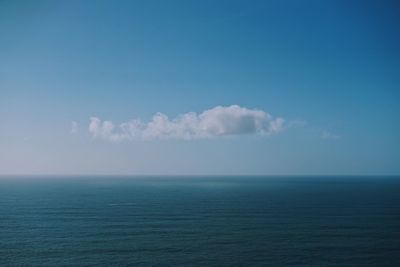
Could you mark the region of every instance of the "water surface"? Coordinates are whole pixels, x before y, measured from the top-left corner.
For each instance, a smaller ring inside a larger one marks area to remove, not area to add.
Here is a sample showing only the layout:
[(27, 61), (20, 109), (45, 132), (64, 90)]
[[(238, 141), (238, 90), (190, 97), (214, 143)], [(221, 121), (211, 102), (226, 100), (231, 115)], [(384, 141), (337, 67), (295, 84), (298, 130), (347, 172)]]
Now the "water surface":
[(4, 177), (0, 177), (0, 266), (400, 266), (400, 177), (136, 177)]

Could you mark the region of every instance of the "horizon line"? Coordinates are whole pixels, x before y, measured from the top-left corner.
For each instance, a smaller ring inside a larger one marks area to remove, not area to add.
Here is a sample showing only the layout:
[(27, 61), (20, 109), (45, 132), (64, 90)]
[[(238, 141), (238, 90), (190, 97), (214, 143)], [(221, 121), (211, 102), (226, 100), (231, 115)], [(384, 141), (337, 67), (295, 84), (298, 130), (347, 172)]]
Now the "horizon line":
[(0, 174), (0, 178), (7, 177), (35, 177), (40, 176), (47, 177), (51, 176), (58, 177), (108, 177), (112, 176), (117, 177), (130, 177), (134, 178), (141, 177), (240, 177), (244, 176), (251, 177), (319, 177), (378, 177), (376, 176), (385, 177), (400, 177), (400, 174)]

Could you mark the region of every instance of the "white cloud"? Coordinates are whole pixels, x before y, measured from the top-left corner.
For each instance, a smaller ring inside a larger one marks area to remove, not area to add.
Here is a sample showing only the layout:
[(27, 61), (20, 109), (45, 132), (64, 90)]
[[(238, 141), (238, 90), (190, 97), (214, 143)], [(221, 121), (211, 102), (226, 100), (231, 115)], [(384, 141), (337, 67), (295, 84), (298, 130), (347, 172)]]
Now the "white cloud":
[(78, 131), (78, 123), (76, 121), (72, 121), (71, 124), (71, 128), (70, 132), (73, 134), (77, 133)]
[(135, 140), (168, 139), (181, 139), (185, 140), (209, 138), (234, 135), (254, 134), (267, 135), (280, 132), (283, 128), (285, 121), (281, 118), (274, 118), (269, 114), (264, 111), (255, 109), (249, 109), (236, 105), (232, 105), (227, 107), (219, 106), (206, 110), (199, 114), (192, 112), (182, 114), (173, 119), (169, 119), (164, 113), (156, 113), (149, 122), (145, 123), (138, 119), (122, 123), (117, 126), (111, 121), (103, 121), (96, 117), (90, 118), (89, 131), (94, 138), (100, 138), (112, 141)]
[(341, 138), (341, 136), (336, 134), (334, 134), (325, 130), (323, 131), (322, 131), (321, 135), (321, 139), (323, 139), (328, 140), (328, 139), (332, 140), (336, 140)]

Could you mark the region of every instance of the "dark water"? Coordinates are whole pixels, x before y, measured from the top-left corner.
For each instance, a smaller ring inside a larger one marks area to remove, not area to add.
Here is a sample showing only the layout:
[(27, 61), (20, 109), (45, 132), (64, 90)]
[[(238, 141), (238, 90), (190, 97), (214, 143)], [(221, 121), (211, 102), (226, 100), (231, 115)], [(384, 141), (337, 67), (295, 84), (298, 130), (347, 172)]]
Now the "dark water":
[(1, 177), (0, 182), (0, 266), (400, 266), (400, 177), (395, 177), (228, 177), (134, 177)]

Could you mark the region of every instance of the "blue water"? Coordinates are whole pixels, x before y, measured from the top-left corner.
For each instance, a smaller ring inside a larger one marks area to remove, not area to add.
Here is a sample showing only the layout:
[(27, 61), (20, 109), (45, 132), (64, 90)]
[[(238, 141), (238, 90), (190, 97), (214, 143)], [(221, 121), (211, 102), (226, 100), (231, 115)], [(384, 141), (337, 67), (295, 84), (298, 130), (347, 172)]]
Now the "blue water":
[(0, 266), (400, 266), (400, 177), (72, 177), (0, 177)]

